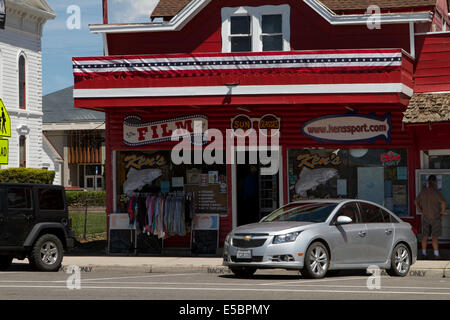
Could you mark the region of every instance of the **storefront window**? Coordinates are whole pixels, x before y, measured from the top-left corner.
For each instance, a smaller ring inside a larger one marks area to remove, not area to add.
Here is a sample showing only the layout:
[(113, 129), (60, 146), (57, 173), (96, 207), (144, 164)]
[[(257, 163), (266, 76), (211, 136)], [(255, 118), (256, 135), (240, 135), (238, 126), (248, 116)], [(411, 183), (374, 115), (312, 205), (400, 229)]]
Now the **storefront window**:
[(408, 215), (408, 183), (407, 150), (401, 149), (303, 149), (294, 150), (290, 149), (288, 153), (289, 159), (289, 189), (290, 201), (305, 199), (332, 198), (351, 198), (369, 200), (384, 206), (398, 215)]
[[(130, 151), (118, 152), (117, 196), (118, 198), (119, 212), (127, 212), (127, 199), (131, 192), (137, 192), (152, 194), (160, 194), (162, 195), (176, 192), (190, 194), (194, 195), (195, 214), (218, 214), (225, 217), (228, 213), (227, 180), (226, 164), (214, 164), (210, 165), (204, 164), (194, 164), (194, 156), (191, 160), (192, 164), (174, 165), (171, 161), (171, 150), (152, 150), (150, 151)], [(142, 177), (142, 182), (138, 178), (131, 182), (130, 176), (134, 172), (137, 177)], [(145, 178), (139, 173), (143, 173), (145, 169), (151, 169), (145, 173), (149, 178)], [(155, 172), (155, 179), (150, 178), (151, 172), (152, 168)]]

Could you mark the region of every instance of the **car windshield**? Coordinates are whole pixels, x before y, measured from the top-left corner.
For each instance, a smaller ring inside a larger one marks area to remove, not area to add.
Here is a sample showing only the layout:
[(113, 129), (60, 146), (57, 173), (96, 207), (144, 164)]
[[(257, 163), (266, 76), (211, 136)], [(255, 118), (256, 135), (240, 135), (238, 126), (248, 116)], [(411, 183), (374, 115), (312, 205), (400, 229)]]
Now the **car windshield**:
[(294, 203), (285, 206), (276, 210), (262, 220), (262, 222), (283, 221), (288, 221), (309, 222), (318, 223), (325, 222), (333, 210), (337, 205), (336, 203)]

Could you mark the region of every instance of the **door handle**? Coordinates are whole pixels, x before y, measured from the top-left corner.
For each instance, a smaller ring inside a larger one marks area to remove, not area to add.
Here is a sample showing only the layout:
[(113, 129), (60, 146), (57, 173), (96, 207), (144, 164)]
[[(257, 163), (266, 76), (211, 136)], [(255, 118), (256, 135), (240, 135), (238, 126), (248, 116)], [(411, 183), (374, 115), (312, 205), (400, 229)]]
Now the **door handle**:
[(385, 231), (386, 235), (388, 235), (392, 234), (392, 230), (390, 229), (386, 229)]
[(366, 233), (365, 231), (361, 231), (357, 234), (361, 237), (365, 237)]

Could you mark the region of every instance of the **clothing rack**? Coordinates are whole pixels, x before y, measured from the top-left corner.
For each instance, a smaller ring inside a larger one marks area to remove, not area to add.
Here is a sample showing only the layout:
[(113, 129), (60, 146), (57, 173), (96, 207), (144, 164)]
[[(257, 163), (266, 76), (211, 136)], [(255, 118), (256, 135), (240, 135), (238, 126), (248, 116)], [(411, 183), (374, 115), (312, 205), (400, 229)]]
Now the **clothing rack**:
[[(190, 232), (192, 238), (192, 232), (188, 231), (190, 225), (192, 229), (192, 224), (194, 219), (195, 213), (194, 211), (190, 211), (190, 215), (185, 216), (189, 210), (184, 208), (185, 202), (183, 202), (183, 206), (181, 210), (182, 214), (175, 215), (179, 220), (181, 216), (181, 221), (175, 223), (178, 227), (173, 228), (171, 223), (167, 224), (166, 223), (167, 211), (164, 212), (163, 217), (164, 222), (160, 222), (159, 228), (154, 229), (151, 230), (161, 230), (163, 235), (162, 237), (150, 231), (148, 227), (152, 227), (152, 222), (149, 224), (142, 225), (142, 219), (140, 223), (138, 220), (137, 210), (133, 212), (134, 215), (130, 223), (134, 225), (135, 233), (135, 254), (137, 254), (138, 248), (138, 234), (145, 233), (147, 227), (147, 234), (155, 237), (158, 236), (158, 241), (161, 241), (160, 248), (161, 250), (164, 246), (164, 240), (168, 236), (176, 234), (181, 235)], [(182, 190), (165, 193), (159, 192), (134, 192), (128, 198), (129, 203), (132, 201), (143, 201), (142, 198), (155, 197), (162, 199), (167, 199), (167, 201), (172, 201), (167, 198), (174, 197), (173, 201), (187, 201), (191, 207), (195, 197), (193, 192), (186, 192)], [(149, 208), (148, 199), (146, 202), (146, 210), (150, 210)], [(164, 229), (161, 228), (161, 223), (164, 223)], [(178, 221), (176, 220), (167, 220), (168, 221)], [(153, 221), (153, 228), (155, 226)], [(181, 233), (178, 232), (182, 229)], [(176, 200), (177, 197), (180, 200)], [(134, 207), (137, 204), (133, 204)], [(161, 213), (157, 214), (161, 216)], [(135, 200), (139, 198), (140, 200)], [(133, 206), (133, 210), (135, 210)], [(142, 215), (140, 215), (141, 219)], [(180, 226), (182, 226), (180, 230)]]

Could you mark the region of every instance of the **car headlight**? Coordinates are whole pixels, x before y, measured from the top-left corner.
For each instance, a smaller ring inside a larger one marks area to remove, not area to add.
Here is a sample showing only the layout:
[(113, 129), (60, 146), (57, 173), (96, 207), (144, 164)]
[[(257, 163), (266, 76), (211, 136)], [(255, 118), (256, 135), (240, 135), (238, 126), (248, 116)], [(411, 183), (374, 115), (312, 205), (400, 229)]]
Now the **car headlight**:
[(226, 236), (225, 241), (225, 243), (231, 245), (231, 233), (230, 233)]
[(300, 232), (293, 232), (291, 233), (280, 235), (275, 236), (273, 240), (273, 244), (275, 244), (291, 242), (295, 241)]

